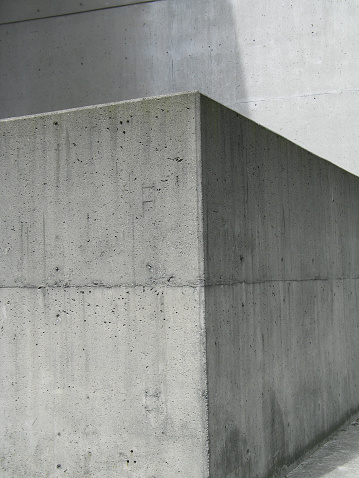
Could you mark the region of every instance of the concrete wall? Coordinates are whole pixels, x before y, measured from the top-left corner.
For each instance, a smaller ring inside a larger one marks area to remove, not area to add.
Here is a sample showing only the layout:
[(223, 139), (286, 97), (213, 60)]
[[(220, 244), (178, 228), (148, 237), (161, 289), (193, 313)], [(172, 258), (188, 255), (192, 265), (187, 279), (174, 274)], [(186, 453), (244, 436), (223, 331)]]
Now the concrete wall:
[[(134, 2), (89, 0), (85, 2), (37, 0), (31, 2), (6, 0), (1, 2), (0, 19), (0, 117), (6, 117), (174, 92), (199, 90), (321, 156), (359, 174), (359, 165), (356, 159), (359, 141), (357, 113), (359, 106), (357, 53), (358, 49), (357, 22), (359, 3), (355, 0), (305, 0), (298, 2), (255, 0), (165, 0), (125, 6), (120, 5)], [(63, 16), (60, 14), (95, 9), (99, 10)], [(51, 18), (33, 19), (37, 16), (56, 15)]]
[(70, 476), (122, 477), (265, 478), (280, 473), (359, 409), (358, 389), (359, 225), (353, 220), (359, 207), (358, 179), (206, 97), (194, 93), (94, 107), (1, 121), (1, 226), (0, 230), (1, 398), (0, 462), (3, 477)]
[(2, 477), (147, 477), (206, 477), (207, 454), (205, 347), (203, 311), (203, 254), (200, 212), (198, 206), (200, 153), (197, 138), (197, 96), (186, 95), (132, 102), (1, 121), (0, 183), (1, 213), (0, 242), (0, 318), (1, 322), (0, 349), (0, 468)]
[(359, 351), (359, 224), (353, 218), (357, 216), (359, 208), (359, 187), (358, 178), (315, 156), (273, 133), (206, 98), (201, 97), (201, 139), (203, 170), (204, 211), (205, 291), (209, 412), (210, 477), (265, 478), (285, 472), (286, 468), (358, 410)]

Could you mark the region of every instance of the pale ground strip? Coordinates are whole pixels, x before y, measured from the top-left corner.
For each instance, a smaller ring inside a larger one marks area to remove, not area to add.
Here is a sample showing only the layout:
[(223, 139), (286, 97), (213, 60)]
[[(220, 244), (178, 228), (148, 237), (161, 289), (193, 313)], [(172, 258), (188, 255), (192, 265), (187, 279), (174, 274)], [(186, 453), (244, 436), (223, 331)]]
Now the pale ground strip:
[(286, 476), (289, 478), (359, 478), (359, 417), (349, 425), (342, 429), (320, 448), (316, 451), (295, 469)]

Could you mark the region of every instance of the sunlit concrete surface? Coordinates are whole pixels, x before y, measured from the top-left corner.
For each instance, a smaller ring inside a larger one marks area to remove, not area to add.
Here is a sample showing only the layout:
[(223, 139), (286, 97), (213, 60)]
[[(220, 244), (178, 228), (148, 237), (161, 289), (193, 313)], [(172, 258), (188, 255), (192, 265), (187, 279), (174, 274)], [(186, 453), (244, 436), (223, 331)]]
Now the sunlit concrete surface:
[(340, 432), (336, 434), (325, 444), (314, 453), (294, 470), (286, 476), (289, 478), (355, 478), (359, 477), (359, 417), (346, 428), (343, 428)]

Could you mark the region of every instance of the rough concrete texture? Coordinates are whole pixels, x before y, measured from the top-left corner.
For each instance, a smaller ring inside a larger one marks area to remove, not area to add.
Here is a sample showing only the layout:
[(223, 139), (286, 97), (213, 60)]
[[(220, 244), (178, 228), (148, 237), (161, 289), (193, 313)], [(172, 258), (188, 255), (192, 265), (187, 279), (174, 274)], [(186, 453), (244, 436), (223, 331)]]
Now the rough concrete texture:
[(0, 349), (1, 417), (0, 458), (1, 477), (157, 477), (206, 477), (207, 455), (205, 347), (203, 309), (201, 226), (198, 196), (200, 191), (199, 154), (196, 127), (198, 95), (185, 95), (147, 101), (138, 101), (23, 118), (1, 122), (1, 227), (0, 296), (1, 328)]
[[(0, 25), (0, 118), (156, 95), (198, 90), (231, 108), (325, 158), (359, 175), (357, 155), (359, 140), (358, 109), (359, 111), (358, 65), (355, 61), (359, 47), (358, 25), (359, 5), (358, 0), (303, 0), (296, 2), (277, 0), (164, 0), (107, 9), (125, 1), (105, 0), (87, 0), (83, 2), (72, 0), (1, 0), (0, 5), (0, 23), (5, 22), (11, 13), (15, 23)], [(100, 10), (64, 16), (32, 20), (38, 15), (87, 10), (95, 7)]]
[[(3, 272), (0, 276), (0, 284), (5, 286), (74, 285), (107, 285), (197, 284), (200, 277), (197, 236), (193, 234), (198, 226), (196, 162), (184, 159), (196, 157), (198, 147), (195, 136), (195, 108), (193, 102), (188, 106), (162, 106), (160, 100), (156, 103), (136, 101), (117, 105), (82, 109), (2, 122), (1, 152), (7, 159), (1, 163), (2, 191), (2, 202), (12, 206), (3, 211)], [(179, 109), (177, 117), (172, 112)]]
[(2, 352), (1, 383), (2, 412), (1, 461), (3, 477), (36, 476), (71, 476), (156, 477), (266, 478), (287, 473), (289, 467), (359, 409), (358, 389), (359, 225), (353, 220), (359, 207), (359, 179), (196, 92), (1, 121), (1, 202), (8, 205), (1, 210), (1, 270)]

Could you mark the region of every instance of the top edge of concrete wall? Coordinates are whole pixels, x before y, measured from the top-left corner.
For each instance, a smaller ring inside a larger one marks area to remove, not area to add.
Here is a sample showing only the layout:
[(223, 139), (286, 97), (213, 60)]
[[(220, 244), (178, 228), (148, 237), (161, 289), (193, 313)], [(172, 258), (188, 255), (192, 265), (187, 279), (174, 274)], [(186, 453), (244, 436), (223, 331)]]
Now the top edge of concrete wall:
[(184, 96), (193, 95), (206, 96), (198, 91), (189, 91), (187, 92), (181, 92), (172, 94), (151, 96), (152, 97), (143, 97), (120, 101), (90, 105), (51, 111), (41, 113), (37, 113), (28, 115), (17, 116), (6, 118), (0, 118), (0, 123), (5, 122), (21, 120), (31, 118), (50, 116), (69, 113), (76, 111), (80, 111), (96, 109), (104, 107), (112, 106), (121, 105), (125, 103), (132, 103), (144, 101), (152, 101), (158, 99), (169, 97)]
[(87, 0), (83, 2), (75, 0), (64, 0), (61, 2), (54, 0), (48, 0), (45, 2), (42, 0), (34, 0), (30, 2), (26, 0), (19, 0), (15, 2), (11, 0), (4, 0), (0, 6), (0, 24), (19, 22), (52, 17), (57, 16), (73, 14), (118, 7), (136, 4), (153, 2), (162, 0)]
[[(0, 287), (50, 287), (62, 285), (81, 287), (90, 285), (135, 287), (144, 285), (197, 286), (203, 283), (203, 272), (199, 244), (201, 240), (198, 200), (199, 137), (197, 124), (199, 95), (195, 93), (132, 101), (102, 107), (74, 109), (70, 112), (33, 116), (17, 121), (4, 121), (0, 123), (2, 141), (0, 141), (0, 201), (12, 206), (3, 209), (1, 217), (0, 253), (4, 253), (5, 259), (0, 261)], [(4, 252), (3, 243), (12, 248)], [(26, 244), (26, 258), (22, 245)], [(61, 245), (53, 246), (54, 241)]]
[(318, 159), (328, 162), (337, 168), (346, 172), (347, 173), (355, 176), (355, 174), (347, 170), (325, 158), (316, 154), (311, 151), (292, 141), (289, 138), (274, 131), (262, 124), (252, 119), (247, 118), (243, 115), (235, 110), (226, 106), (210, 97), (197, 90), (192, 91), (187, 91), (170, 94), (158, 95), (147, 97), (134, 98), (132, 99), (115, 102), (104, 103), (65, 109), (32, 114), (30, 115), (17, 116), (6, 118), (0, 118), (0, 124), (6, 122), (17, 121), (32, 118), (44, 117), (70, 113), (76, 111), (81, 111), (90, 110), (123, 104), (127, 104), (144, 101), (152, 101), (157, 99), (192, 95), (210, 99), (213, 103), (217, 103), (234, 112), (239, 116), (241, 116), (252, 123), (257, 125), (265, 130), (269, 131), (288, 142), (309, 153), (314, 155)]

